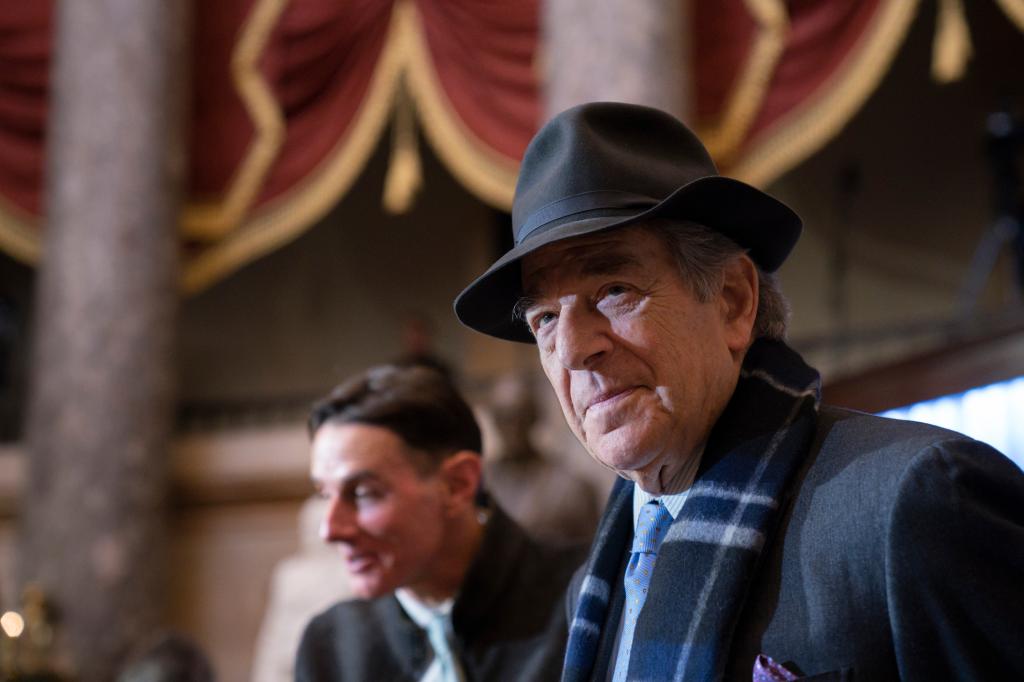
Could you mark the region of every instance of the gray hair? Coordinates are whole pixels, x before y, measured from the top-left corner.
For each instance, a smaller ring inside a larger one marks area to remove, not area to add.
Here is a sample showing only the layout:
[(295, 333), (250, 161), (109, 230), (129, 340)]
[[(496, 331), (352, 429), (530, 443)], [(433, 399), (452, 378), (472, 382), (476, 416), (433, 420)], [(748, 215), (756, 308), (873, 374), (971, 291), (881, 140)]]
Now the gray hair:
[[(705, 302), (712, 300), (722, 286), (724, 271), (727, 262), (746, 252), (737, 243), (720, 233), (696, 223), (666, 219), (656, 219), (642, 225), (663, 239), (672, 251), (684, 281), (689, 285), (698, 301)], [(763, 270), (755, 264), (759, 287), (758, 307), (752, 337), (784, 340), (790, 310), (788, 301), (782, 293), (776, 276)]]

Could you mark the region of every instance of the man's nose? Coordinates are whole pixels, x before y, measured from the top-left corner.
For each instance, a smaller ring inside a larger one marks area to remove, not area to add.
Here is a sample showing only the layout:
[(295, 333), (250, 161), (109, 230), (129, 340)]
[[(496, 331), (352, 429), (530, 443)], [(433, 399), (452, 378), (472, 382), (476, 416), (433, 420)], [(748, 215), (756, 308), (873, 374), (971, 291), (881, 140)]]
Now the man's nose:
[(329, 499), (328, 505), (320, 524), (320, 537), (325, 542), (330, 543), (351, 541), (355, 534), (356, 529), (354, 511), (350, 509), (338, 495)]
[(559, 361), (566, 369), (578, 370), (591, 368), (601, 357), (611, 350), (611, 340), (608, 333), (607, 320), (597, 313), (583, 305), (568, 306), (562, 310), (557, 321), (556, 351)]

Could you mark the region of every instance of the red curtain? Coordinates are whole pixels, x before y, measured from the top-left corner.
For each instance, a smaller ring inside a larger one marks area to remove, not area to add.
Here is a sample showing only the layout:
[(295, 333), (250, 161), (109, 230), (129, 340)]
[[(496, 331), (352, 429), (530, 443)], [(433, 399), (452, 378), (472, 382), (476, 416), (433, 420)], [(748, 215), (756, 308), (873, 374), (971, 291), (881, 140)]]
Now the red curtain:
[(318, 1), (290, 2), (264, 51), (261, 67), (272, 88), (285, 120), (287, 134), (263, 186), (257, 204), (279, 195), (295, 185), (323, 160), (348, 132), (366, 93), (378, 58), (387, 38), (392, 3), (375, 0)]
[(534, 66), (538, 35), (538, 3), (534, 1), (458, 0), (421, 0), (417, 4), (430, 54), (441, 87), (456, 115), (484, 146), (509, 159), (518, 160), (538, 126), (541, 107), (537, 75)]
[(832, 139), (872, 92), (888, 68), (918, 8), (918, 0), (698, 0), (694, 12), (695, 36), (696, 125), (723, 170), (755, 184), (766, 184)]
[(49, 60), (51, 41), (52, 8), (49, 2), (25, 2), (9, 1), (3, 3), (0, 13), (0, 207), (6, 202), (9, 208), (20, 214), (35, 216), (40, 215), (43, 171)]
[[(540, 0), (219, 0), (196, 3), (189, 188), (182, 235), (187, 245), (186, 287), (201, 288), (247, 261), (283, 244), (311, 225), (344, 195), (368, 158), (396, 107), (410, 106), (439, 156), (468, 189), (496, 206), (509, 206), (518, 160), (539, 123), (542, 108), (537, 69)], [(696, 0), (692, 35), (679, 37), (694, 46), (695, 124), (724, 171), (760, 185), (768, 182), (827, 142), (858, 108), (884, 74), (919, 4), (912, 0)], [(0, 248), (31, 262), (41, 204), (52, 14), (51, 1), (0, 0)], [(394, 97), (403, 86), (412, 98)]]

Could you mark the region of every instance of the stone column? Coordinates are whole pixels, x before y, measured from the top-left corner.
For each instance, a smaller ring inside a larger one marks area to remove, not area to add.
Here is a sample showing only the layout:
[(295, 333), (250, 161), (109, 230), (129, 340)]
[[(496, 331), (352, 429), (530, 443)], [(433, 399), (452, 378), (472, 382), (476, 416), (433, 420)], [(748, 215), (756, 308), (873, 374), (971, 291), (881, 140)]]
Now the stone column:
[(59, 611), (58, 652), (81, 682), (110, 681), (130, 648), (160, 625), (163, 615), (167, 455), (173, 405), (173, 340), (177, 307), (178, 243), (176, 235), (184, 161), (182, 132), (187, 54), (185, 38), (190, 1), (67, 0), (57, 3), (48, 142), (47, 214), (42, 262), (38, 276), (27, 435), (29, 455), (27, 484), (23, 494), (20, 579), (40, 583)]
[(687, 34), (688, 0), (548, 0), (543, 4), (542, 25), (543, 46), (541, 56), (546, 84), (546, 112), (549, 117), (567, 108), (584, 102), (602, 100), (630, 102), (652, 106), (668, 111), (685, 120), (689, 117), (688, 100), (690, 78)]

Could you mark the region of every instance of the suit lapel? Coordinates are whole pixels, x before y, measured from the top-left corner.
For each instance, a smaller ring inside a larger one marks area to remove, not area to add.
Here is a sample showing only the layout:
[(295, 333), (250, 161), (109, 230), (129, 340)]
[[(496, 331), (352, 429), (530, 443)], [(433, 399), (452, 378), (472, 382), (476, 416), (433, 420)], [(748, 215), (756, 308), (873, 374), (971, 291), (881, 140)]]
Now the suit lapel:
[(432, 655), (428, 651), (428, 644), (423, 630), (410, 619), (393, 594), (375, 601), (374, 605), (383, 628), (386, 645), (390, 652), (390, 656), (382, 656), (371, 664), (378, 679), (401, 679), (418, 680), (423, 674)]

